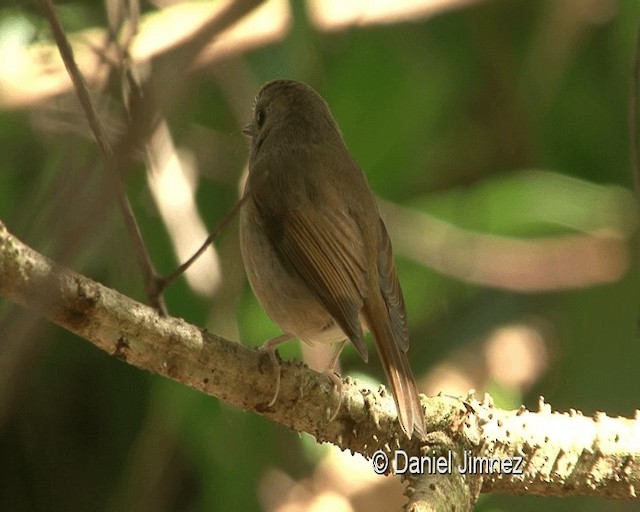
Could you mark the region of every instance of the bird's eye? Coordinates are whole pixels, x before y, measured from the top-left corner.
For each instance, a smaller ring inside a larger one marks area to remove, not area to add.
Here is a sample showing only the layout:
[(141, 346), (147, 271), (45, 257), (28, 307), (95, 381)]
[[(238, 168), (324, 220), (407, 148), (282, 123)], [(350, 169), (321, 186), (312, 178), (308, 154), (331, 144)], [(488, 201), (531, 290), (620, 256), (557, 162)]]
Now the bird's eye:
[(265, 119), (265, 113), (263, 109), (258, 109), (256, 112), (255, 116), (256, 122), (259, 128), (263, 126)]

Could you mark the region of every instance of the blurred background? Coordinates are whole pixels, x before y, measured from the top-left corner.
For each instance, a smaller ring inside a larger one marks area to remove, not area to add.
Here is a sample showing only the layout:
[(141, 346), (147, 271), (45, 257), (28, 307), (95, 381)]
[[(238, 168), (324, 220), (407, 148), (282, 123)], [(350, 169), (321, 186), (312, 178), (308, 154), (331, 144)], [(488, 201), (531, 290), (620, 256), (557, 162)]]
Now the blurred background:
[[(139, 77), (152, 83), (161, 121), (126, 172), (127, 191), (157, 269), (166, 275), (198, 246), (240, 196), (248, 151), (241, 129), (250, 117), (253, 98), (263, 81), (285, 77), (306, 81), (326, 98), (357, 161), (367, 173), (392, 239), (408, 308), (411, 337), (410, 359), (423, 393), (490, 392), (500, 408), (536, 407), (539, 394), (556, 409), (632, 416), (640, 401), (638, 218), (629, 153), (628, 106), (640, 4), (627, 0), (439, 0), (349, 3), (337, 0), (267, 1), (219, 34), (211, 32), (202, 49), (192, 54), (174, 51), (208, 19), (230, 4), (219, 2), (142, 1), (138, 23), (124, 2), (79, 0), (55, 2), (110, 138), (117, 142), (127, 134), (122, 75), (116, 69), (125, 48)], [(0, 509), (16, 511), (223, 511), (387, 511), (401, 508), (403, 486), (394, 479), (375, 476), (367, 462), (167, 380), (132, 367), (0, 298)], [(144, 302), (143, 283), (122, 218), (109, 192), (104, 166), (37, 2), (0, 3), (0, 217), (10, 231), (40, 252), (104, 284)], [(242, 343), (255, 346), (280, 333), (258, 306), (244, 278), (235, 220), (194, 268), (165, 293), (170, 314)], [(476, 508), (481, 511), (534, 510), (636, 511), (630, 503), (581, 498), (568, 499), (482, 495)], [(385, 379), (376, 357), (366, 366), (350, 347), (341, 356), (342, 372), (375, 387)], [(327, 352), (291, 342), (279, 349), (283, 358), (300, 358), (321, 369)]]

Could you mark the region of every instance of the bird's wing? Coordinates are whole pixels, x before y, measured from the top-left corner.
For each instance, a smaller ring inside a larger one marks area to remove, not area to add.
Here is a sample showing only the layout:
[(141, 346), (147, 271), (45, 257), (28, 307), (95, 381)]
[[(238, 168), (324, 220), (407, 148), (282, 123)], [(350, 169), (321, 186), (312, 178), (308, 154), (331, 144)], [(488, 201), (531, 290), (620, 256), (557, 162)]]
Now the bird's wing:
[(255, 191), (254, 199), (264, 221), (266, 233), (285, 267), (297, 273), (354, 344), (361, 357), (366, 361), (368, 357), (359, 316), (367, 290), (367, 257), (360, 228), (347, 209), (332, 206), (344, 204), (340, 201), (332, 201), (331, 194), (336, 193), (329, 187), (322, 187), (322, 193), (316, 190), (303, 174), (297, 185), (296, 201), (291, 199), (291, 180), (286, 180), (268, 199), (259, 191)]
[(392, 247), (387, 231), (382, 219), (380, 219), (378, 229), (378, 241), (379, 243), (377, 265), (379, 277), (379, 285), (389, 313), (390, 325), (394, 339), (403, 352), (407, 352), (409, 345), (409, 339), (405, 304), (399, 281), (396, 272)]

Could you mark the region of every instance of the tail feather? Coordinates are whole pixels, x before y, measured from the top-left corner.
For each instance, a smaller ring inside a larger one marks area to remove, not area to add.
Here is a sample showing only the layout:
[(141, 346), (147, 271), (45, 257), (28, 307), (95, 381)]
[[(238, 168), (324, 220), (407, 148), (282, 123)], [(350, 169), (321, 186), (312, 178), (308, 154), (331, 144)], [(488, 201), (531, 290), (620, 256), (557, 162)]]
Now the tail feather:
[(388, 381), (391, 385), (400, 423), (403, 430), (410, 439), (414, 432), (420, 439), (424, 439), (426, 435), (426, 430), (423, 413), (415, 380), (406, 354), (401, 348), (399, 343), (394, 339), (393, 332), (389, 323), (386, 307), (382, 303), (382, 297), (374, 299), (378, 307), (366, 307), (370, 305), (365, 303), (365, 314), (368, 326), (373, 335), (378, 353)]

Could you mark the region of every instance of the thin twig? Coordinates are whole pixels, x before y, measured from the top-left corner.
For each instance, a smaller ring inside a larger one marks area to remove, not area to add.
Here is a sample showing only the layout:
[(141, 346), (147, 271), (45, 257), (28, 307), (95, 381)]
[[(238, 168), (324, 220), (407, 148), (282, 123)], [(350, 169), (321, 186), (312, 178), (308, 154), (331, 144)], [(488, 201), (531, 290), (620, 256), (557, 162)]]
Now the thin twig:
[(163, 314), (167, 313), (163, 298), (156, 291), (158, 278), (152, 263), (130, 203), (126, 195), (124, 185), (118, 171), (115, 155), (103, 129), (81, 73), (75, 61), (72, 49), (51, 0), (40, 0), (52, 30), (53, 35), (67, 70), (73, 83), (76, 93), (86, 115), (89, 125), (105, 161), (112, 185), (115, 190), (119, 206), (125, 222), (126, 227), (132, 240), (138, 263), (142, 271), (147, 295), (151, 305)]
[[(219, 235), (232, 219), (242, 206), (250, 197), (252, 193), (251, 189), (245, 188), (243, 195), (236, 203), (232, 209), (227, 213), (216, 227), (207, 238), (203, 244), (187, 261), (182, 264), (173, 272), (169, 275), (158, 280), (158, 287), (161, 292), (169, 286), (189, 268), (206, 249)], [(263, 181), (267, 179), (267, 175), (263, 175), (252, 184), (256, 189), (262, 186)]]
[[(123, 79), (128, 89), (124, 92), (125, 100), (125, 104), (130, 121), (132, 124), (142, 116), (150, 117), (150, 110), (153, 110), (153, 115), (157, 123), (159, 113), (152, 100), (153, 95), (143, 89), (143, 85), (139, 83), (131, 68), (127, 66), (124, 68)], [(242, 205), (246, 200), (248, 195), (246, 192), (243, 196), (225, 216), (205, 240), (201, 247), (186, 261), (179, 266), (170, 274), (164, 278), (157, 277), (155, 282), (156, 284), (155, 293), (159, 295), (167, 288), (175, 282), (202, 254), (208, 247), (220, 234), (229, 223)], [(130, 62), (126, 58), (123, 62)], [(126, 57), (126, 52), (122, 55)]]
[[(204, 47), (221, 33), (263, 2), (265, 0), (244, 0), (231, 2), (204, 25), (187, 40), (166, 55), (158, 58), (181, 64), (182, 69), (188, 69)], [(180, 277), (203, 253), (229, 223), (248, 197), (246, 192), (210, 234), (199, 249), (186, 261), (170, 274), (165, 277), (156, 279), (156, 293), (160, 294)], [(140, 109), (145, 111), (151, 108), (157, 112), (157, 108), (152, 103), (156, 97), (153, 93), (153, 88), (149, 88), (149, 84), (140, 84), (130, 68), (126, 68), (123, 78), (128, 87), (129, 96), (125, 102), (130, 118), (135, 117), (135, 106), (145, 102), (147, 109)], [(174, 63), (172, 73), (176, 72)]]
[(173, 272), (167, 276), (159, 280), (158, 285), (160, 292), (169, 286), (189, 268), (207, 248), (219, 235), (232, 219), (237, 212), (247, 199), (249, 197), (249, 193), (245, 193), (242, 198), (238, 200), (234, 206), (225, 216), (207, 238), (201, 247), (186, 261), (182, 264)]
[[(73, 53), (53, 6), (50, 0), (41, 0), (52, 28), (53, 34), (62, 56), (99, 147), (107, 163), (128, 230), (133, 241), (139, 263), (142, 269), (147, 296), (150, 304), (160, 311), (166, 313), (166, 308), (161, 295), (163, 290), (175, 281), (204, 251), (228, 224), (245, 200), (246, 196), (241, 199), (214, 230), (195, 254), (168, 276), (160, 279), (155, 271), (134, 216), (121, 179), (117, 171), (119, 164), (125, 159), (115, 154), (103, 131), (82, 76), (73, 57)], [(176, 60), (187, 64), (183, 68), (188, 67), (205, 45), (220, 33), (263, 2), (263, 0), (245, 0), (230, 3), (191, 37), (173, 52), (169, 52), (173, 58), (179, 54), (182, 58)], [(129, 115), (131, 123), (137, 116), (131, 109), (131, 105), (138, 106), (143, 105), (138, 110), (148, 115), (152, 94), (144, 94), (143, 89), (130, 74), (130, 70), (125, 70), (124, 78), (129, 87)]]

